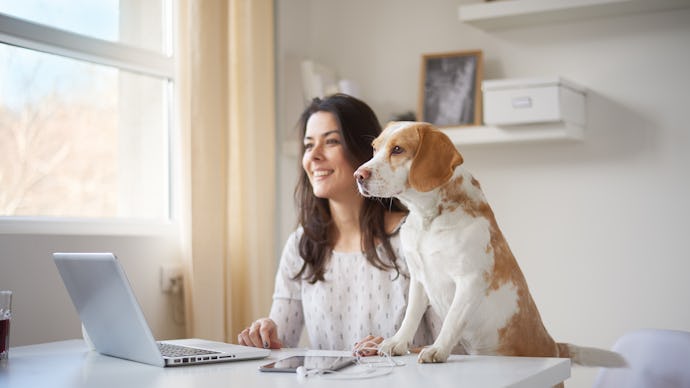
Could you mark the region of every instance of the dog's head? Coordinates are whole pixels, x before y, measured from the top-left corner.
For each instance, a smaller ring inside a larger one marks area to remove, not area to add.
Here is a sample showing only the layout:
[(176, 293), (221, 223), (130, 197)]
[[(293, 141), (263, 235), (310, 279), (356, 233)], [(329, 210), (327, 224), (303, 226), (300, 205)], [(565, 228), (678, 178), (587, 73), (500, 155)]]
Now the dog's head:
[(451, 178), (456, 167), (463, 162), (462, 157), (446, 134), (435, 128), (430, 124), (422, 122), (390, 122), (373, 142), (374, 153), (373, 158), (358, 168), (355, 174), (359, 190), (364, 196), (379, 197), (390, 197), (397, 196), (407, 190), (411, 189), (421, 192), (427, 192), (444, 184)]

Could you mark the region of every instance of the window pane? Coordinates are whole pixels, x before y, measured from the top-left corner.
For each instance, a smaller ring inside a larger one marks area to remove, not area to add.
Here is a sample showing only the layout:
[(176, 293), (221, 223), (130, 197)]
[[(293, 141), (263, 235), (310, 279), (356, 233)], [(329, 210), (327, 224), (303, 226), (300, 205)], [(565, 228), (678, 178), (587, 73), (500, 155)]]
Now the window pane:
[(158, 219), (169, 217), (168, 81), (126, 72), (116, 69), (0, 44), (0, 169), (0, 216), (116, 217)]
[(169, 35), (164, 22), (169, 5), (168, 0), (71, 0), (67, 1), (45, 0), (0, 0), (0, 12), (33, 22), (96, 38), (125, 44), (161, 53), (169, 54), (166, 41)]

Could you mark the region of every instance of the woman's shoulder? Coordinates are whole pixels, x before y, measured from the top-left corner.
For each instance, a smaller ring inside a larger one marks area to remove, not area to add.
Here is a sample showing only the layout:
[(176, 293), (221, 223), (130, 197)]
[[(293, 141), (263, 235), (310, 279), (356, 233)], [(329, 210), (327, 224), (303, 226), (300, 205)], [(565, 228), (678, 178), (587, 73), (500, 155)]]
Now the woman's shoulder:
[(291, 232), (288, 238), (289, 243), (290, 242), (299, 241), (304, 232), (304, 229), (300, 224), (296, 229)]
[(299, 253), (299, 243), (302, 236), (304, 232), (303, 228), (300, 226), (291, 232), (286, 241), (283, 250), (281, 260), (283, 264), (291, 268), (300, 268), (302, 263), (301, 257)]

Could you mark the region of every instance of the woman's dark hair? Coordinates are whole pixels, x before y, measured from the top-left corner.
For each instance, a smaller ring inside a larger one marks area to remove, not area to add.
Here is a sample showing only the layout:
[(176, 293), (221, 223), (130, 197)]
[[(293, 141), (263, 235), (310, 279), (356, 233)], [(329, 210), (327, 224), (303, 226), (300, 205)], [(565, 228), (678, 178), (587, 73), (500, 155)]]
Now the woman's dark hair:
[[(315, 98), (302, 114), (299, 121), (300, 137), (305, 137), (307, 121), (315, 112), (330, 112), (337, 121), (346, 156), (355, 169), (370, 159), (373, 154), (371, 143), (381, 132), (381, 126), (373, 110), (362, 101), (346, 94), (334, 94), (323, 99)], [(325, 269), (334, 245), (333, 236), (333, 224), (327, 199), (316, 197), (313, 193), (313, 188), (305, 171), (300, 168), (301, 172), (295, 191), (295, 199), (299, 207), (298, 221), (304, 232), (299, 242), (299, 252), (305, 263), (294, 278), (303, 276), (311, 283), (324, 280)], [(395, 269), (399, 273), (396, 256), (390, 243), (389, 235), (385, 229), (384, 216), (387, 211), (405, 211), (404, 207), (396, 200), (388, 199), (374, 199), (366, 198), (362, 207), (359, 220), (365, 257), (372, 265), (381, 270)], [(377, 240), (382, 243), (390, 262), (384, 262), (379, 256), (376, 249)], [(302, 145), (302, 154), (306, 151)]]

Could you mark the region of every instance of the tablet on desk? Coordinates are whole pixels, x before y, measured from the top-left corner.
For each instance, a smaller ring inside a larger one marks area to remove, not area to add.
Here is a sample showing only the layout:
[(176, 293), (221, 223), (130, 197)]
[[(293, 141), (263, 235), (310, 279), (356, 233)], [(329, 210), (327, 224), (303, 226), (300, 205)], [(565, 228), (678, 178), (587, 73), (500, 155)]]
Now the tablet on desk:
[(293, 356), (278, 360), (274, 362), (260, 366), (260, 370), (264, 372), (296, 372), (297, 368), (301, 366), (308, 370), (335, 371), (355, 363), (355, 357), (351, 356), (324, 356), (309, 355), (305, 356)]

